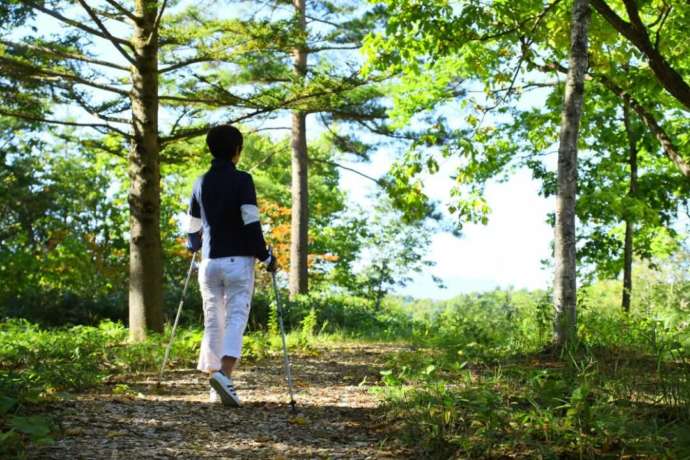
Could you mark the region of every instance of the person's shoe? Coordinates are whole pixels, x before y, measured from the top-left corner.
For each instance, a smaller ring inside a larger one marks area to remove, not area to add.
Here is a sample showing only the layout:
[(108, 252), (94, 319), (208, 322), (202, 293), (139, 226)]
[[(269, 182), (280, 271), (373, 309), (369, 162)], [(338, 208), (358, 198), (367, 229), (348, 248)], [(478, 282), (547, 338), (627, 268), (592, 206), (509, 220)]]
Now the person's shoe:
[(213, 404), (222, 402), (221, 401), (221, 399), (218, 393), (215, 389), (211, 388), (210, 387), (209, 396), (209, 402)]
[(220, 397), (224, 405), (236, 407), (240, 406), (240, 401), (236, 393), (232, 380), (219, 371), (213, 373), (210, 379), (210, 384)]

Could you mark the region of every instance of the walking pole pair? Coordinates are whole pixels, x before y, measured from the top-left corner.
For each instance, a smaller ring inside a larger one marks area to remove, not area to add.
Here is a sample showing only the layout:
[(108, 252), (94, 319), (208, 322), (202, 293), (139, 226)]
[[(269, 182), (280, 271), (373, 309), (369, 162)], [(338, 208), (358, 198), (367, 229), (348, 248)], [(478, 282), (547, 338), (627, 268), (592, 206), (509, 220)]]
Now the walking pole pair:
[[(286, 338), (285, 334), (283, 317), (284, 313), (280, 301), (275, 272), (271, 273), (278, 314), (279, 324), (281, 335), (284, 360), (284, 364), (289, 391), (291, 411), (295, 411), (296, 403), (294, 399), (293, 383), (291, 373), (291, 368), (287, 350)], [(196, 252), (193, 255), (185, 281), (179, 305), (171, 332), (170, 340), (166, 348), (163, 361), (160, 370), (158, 378), (157, 387), (160, 387), (163, 374), (175, 336), (176, 329), (178, 324), (190, 278), (195, 264)]]
[(182, 309), (187, 289), (191, 275), (195, 265), (196, 256), (197, 252), (194, 252), (191, 261), (187, 274), (184, 285), (180, 301), (176, 315), (171, 332), (170, 340), (166, 348), (163, 360), (158, 377), (157, 387), (160, 387), (164, 370), (168, 359), (175, 335), (176, 329), (178, 324)]
[(285, 332), (284, 327), (283, 314), (284, 312), (280, 302), (278, 289), (276, 279), (276, 274), (274, 270), (271, 274), (277, 308), (279, 324), (281, 334), (284, 363), (288, 386), (289, 391), (291, 411), (295, 412), (295, 407), (296, 403), (294, 399), (293, 383), (291, 373), (291, 365), (288, 356)]

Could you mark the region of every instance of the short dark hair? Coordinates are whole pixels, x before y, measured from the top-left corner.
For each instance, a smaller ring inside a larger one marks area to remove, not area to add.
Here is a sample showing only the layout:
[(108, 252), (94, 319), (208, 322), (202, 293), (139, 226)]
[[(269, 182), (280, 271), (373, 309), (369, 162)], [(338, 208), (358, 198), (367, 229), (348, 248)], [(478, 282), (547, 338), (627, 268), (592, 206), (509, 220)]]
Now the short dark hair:
[(227, 124), (223, 124), (211, 128), (207, 133), (206, 142), (211, 154), (216, 158), (232, 158), (239, 149), (241, 151), (243, 144), (243, 138), (241, 132), (234, 126)]

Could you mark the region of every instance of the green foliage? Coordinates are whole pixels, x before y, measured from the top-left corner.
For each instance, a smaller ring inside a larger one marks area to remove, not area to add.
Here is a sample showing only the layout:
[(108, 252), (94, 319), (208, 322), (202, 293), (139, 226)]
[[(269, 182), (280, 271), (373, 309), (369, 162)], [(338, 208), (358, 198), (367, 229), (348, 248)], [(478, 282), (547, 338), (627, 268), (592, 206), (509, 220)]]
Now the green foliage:
[(114, 164), (70, 144), (48, 144), (29, 137), (8, 139), (11, 148), (5, 151), (0, 169), (0, 180), (4, 184), (0, 196), (0, 209), (4, 216), (0, 241), (0, 315), (20, 316), (50, 324), (94, 322), (97, 318), (122, 316), (122, 302), (126, 284), (126, 241), (123, 234), (126, 218), (125, 210), (108, 197), (112, 179), (108, 171)]
[(384, 304), (382, 308), (375, 309), (369, 299), (345, 295), (318, 293), (312, 293), (308, 295), (299, 296), (294, 300), (289, 302), (287, 306), (286, 327), (296, 326), (302, 323), (302, 332), (306, 326), (313, 331), (317, 330), (324, 333), (339, 333), (354, 337), (387, 340), (398, 340), (409, 336), (412, 331), (412, 323), (409, 314), (399, 305), (394, 302)]
[[(608, 283), (596, 284), (582, 291), (579, 300), (581, 345), (559, 355), (543, 348), (549, 341), (539, 330), (548, 319), (543, 306), (550, 304), (548, 293), (500, 291), (464, 296), (445, 302), (410, 304), (405, 307), (415, 312), (415, 351), (403, 351), (390, 358), (387, 370), (382, 373), (382, 392), (385, 397), (389, 424), (403, 426), (396, 433), (426, 458), (598, 458), (625, 455), (660, 458), (683, 458), (690, 454), (690, 378), (690, 353), (687, 315), (679, 316), (672, 313), (687, 302), (690, 285), (685, 277), (676, 287), (661, 279), (637, 280), (640, 290), (656, 290), (657, 294), (635, 302), (630, 315), (623, 314), (618, 303), (619, 284)], [(681, 304), (670, 305), (664, 300), (670, 291), (678, 292), (682, 285)]]
[[(409, 152), (393, 164), (390, 173), (397, 200), (405, 200), (405, 191), (419, 186), (423, 178), (440, 172), (455, 179), (448, 210), (462, 222), (486, 222), (490, 211), (483, 194), (487, 181), (504, 179), (517, 168), (529, 168), (541, 183), (543, 195), (555, 194), (554, 154), (558, 136), (569, 40), (570, 2), (485, 2), (473, 0), (384, 0), (387, 16), (383, 25), (364, 39), (365, 72), (398, 77), (387, 89), (394, 103), (389, 112), (398, 129), (423, 125), (428, 132), (411, 143)], [(688, 182), (665, 152), (655, 135), (632, 110), (630, 127), (639, 153), (639, 184), (635, 192), (629, 192), (629, 142), (622, 118), (624, 98), (603, 81), (612, 81), (651, 113), (687, 162), (688, 155), (687, 108), (668, 94), (652, 72), (646, 58), (597, 13), (593, 11), (589, 51), (589, 75), (581, 131), (577, 213), (583, 224), (582, 241), (578, 254), (582, 262), (581, 271), (603, 279), (617, 276), (623, 265), (621, 223), (626, 219), (635, 225), (634, 249), (637, 257), (648, 260), (658, 255), (654, 251), (654, 239), (672, 232), (686, 201)], [(658, 50), (686, 82), (690, 62), (676, 53), (685, 43), (677, 28), (690, 11), (688, 5), (668, 7), (654, 1), (638, 5), (650, 36), (656, 36)], [(438, 165), (453, 157), (456, 169), (439, 171)]]

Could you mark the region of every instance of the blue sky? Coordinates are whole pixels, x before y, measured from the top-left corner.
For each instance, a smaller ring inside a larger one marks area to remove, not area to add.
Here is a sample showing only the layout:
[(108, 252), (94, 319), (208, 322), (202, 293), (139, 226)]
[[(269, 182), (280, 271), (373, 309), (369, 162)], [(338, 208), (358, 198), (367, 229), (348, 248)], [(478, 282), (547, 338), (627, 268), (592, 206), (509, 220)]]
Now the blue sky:
[[(529, 171), (520, 170), (505, 183), (491, 182), (486, 190), (486, 196), (492, 210), (488, 225), (468, 224), (464, 226), (462, 236), (458, 238), (449, 233), (434, 234), (428, 258), (437, 264), (426, 273), (418, 274), (408, 286), (397, 290), (397, 294), (421, 298), (446, 299), (462, 293), (489, 290), (499, 287), (530, 288), (546, 288), (552, 276), (551, 270), (543, 270), (541, 261), (549, 257), (553, 231), (545, 222), (547, 213), (553, 211), (556, 201), (538, 196), (539, 184), (533, 180)], [(354, 203), (366, 203), (368, 195), (375, 191), (375, 184), (353, 173), (341, 171), (341, 185)], [(425, 192), (433, 199), (445, 204), (449, 199), (448, 192), (453, 184), (448, 171), (443, 170), (426, 182)], [(390, 157), (381, 151), (370, 164), (357, 163), (350, 166), (375, 177), (384, 173), (389, 165)], [(446, 289), (438, 288), (432, 280), (431, 273), (444, 281)]]

